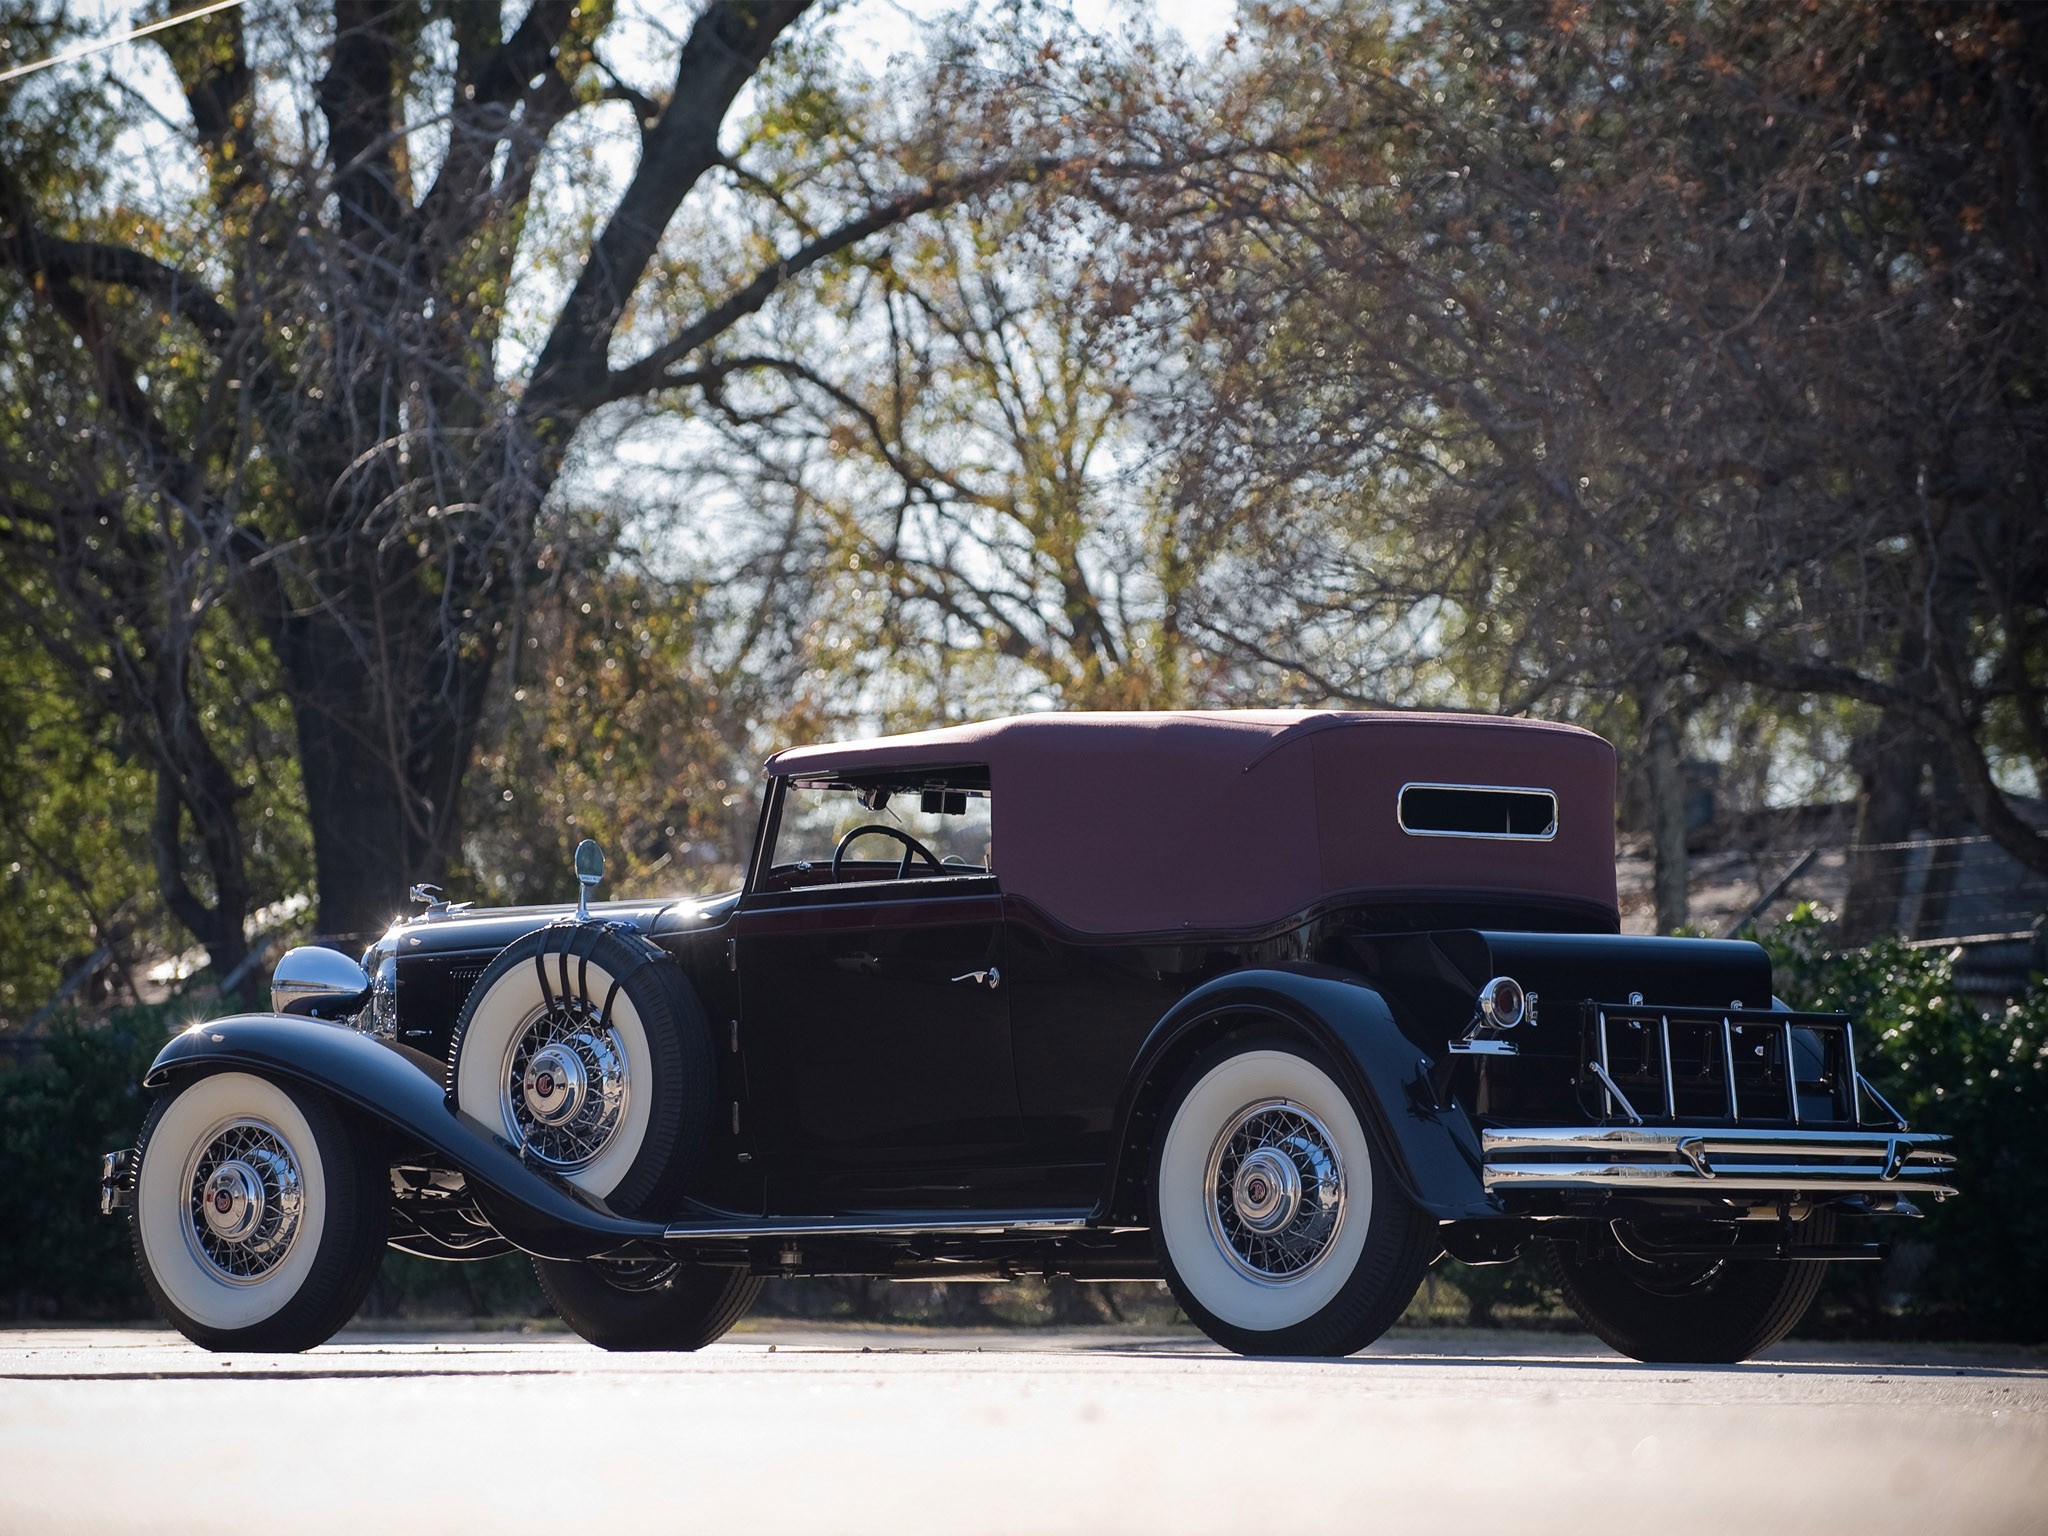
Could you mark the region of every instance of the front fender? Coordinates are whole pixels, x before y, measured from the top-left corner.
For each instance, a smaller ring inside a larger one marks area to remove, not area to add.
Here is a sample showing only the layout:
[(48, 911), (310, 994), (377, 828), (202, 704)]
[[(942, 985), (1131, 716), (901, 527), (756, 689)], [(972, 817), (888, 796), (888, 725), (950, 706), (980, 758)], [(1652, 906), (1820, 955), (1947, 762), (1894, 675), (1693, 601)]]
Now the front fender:
[(1148, 1034), (1118, 1106), (1106, 1205), (1112, 1217), (1140, 1217), (1136, 1193), (1142, 1186), (1151, 1138), (1166, 1094), (1187, 1063), (1241, 1020), (1264, 1016), (1317, 1045), (1334, 1063), (1395, 1183), (1410, 1200), (1439, 1220), (1467, 1220), (1499, 1215), (1502, 1209), (1483, 1187), (1482, 1148), (1471, 1118), (1456, 1101), (1440, 1107), (1426, 1084), (1433, 1061), (1400, 1031), (1386, 1002), (1367, 980), (1352, 972), (1310, 963), (1285, 963), (1232, 973), (1203, 984), (1179, 1001)]
[(479, 1122), (452, 1109), (442, 1085), (393, 1048), (347, 1027), (302, 1017), (260, 1014), (235, 1016), (191, 1026), (164, 1045), (144, 1079), (152, 1088), (194, 1071), (239, 1068), (261, 1076), (311, 1085), (428, 1147), (462, 1170), (482, 1209), (502, 1236), (526, 1251), (545, 1257), (574, 1259), (644, 1247), (657, 1252), (663, 1225), (618, 1216), (564, 1179), (523, 1162), (510, 1144)]

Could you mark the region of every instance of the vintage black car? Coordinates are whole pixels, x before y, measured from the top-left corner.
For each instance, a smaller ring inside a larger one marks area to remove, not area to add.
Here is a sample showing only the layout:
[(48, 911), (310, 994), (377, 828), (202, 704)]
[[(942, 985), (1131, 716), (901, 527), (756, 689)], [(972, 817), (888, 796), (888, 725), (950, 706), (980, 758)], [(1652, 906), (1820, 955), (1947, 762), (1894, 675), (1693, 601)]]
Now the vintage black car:
[[(168, 1319), (209, 1349), (305, 1349), (326, 1340), (358, 1307), (386, 1246), (451, 1261), (524, 1250), (564, 1320), (608, 1349), (691, 1349), (729, 1329), (769, 1275), (1164, 1280), (1198, 1326), (1233, 1351), (1342, 1356), (1380, 1336), (1440, 1253), (1487, 1264), (1541, 1243), (1572, 1306), (1613, 1347), (1644, 1360), (1740, 1361), (1782, 1338), (1812, 1300), (1829, 1260), (1877, 1257), (1867, 1221), (1954, 1193), (1945, 1137), (1910, 1131), (1860, 1072), (1851, 1019), (1786, 1009), (1755, 944), (1620, 935), (1614, 860), (1614, 751), (1590, 732), (1528, 721), (1452, 715), (1247, 711), (1234, 713), (1048, 714), (782, 753), (773, 759), (745, 885), (715, 897), (478, 912), (434, 901), (354, 960), (325, 949), (293, 950), (276, 968), (272, 1013), (200, 1023), (169, 1042), (146, 1079), (159, 1092), (135, 1148), (103, 1160), (104, 1204), (128, 1208), (142, 1274)], [(577, 872), (594, 884), (603, 856), (586, 843)]]

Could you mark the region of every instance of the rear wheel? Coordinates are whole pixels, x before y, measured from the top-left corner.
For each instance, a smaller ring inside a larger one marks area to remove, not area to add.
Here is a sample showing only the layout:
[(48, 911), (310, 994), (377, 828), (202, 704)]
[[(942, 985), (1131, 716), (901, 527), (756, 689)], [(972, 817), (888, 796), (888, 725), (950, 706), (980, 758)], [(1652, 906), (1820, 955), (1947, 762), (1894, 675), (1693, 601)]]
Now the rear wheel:
[(654, 1262), (632, 1265), (535, 1259), (534, 1266), (541, 1285), (561, 1319), (587, 1341), (613, 1351), (694, 1351), (713, 1342), (741, 1320), (754, 1301), (764, 1281), (741, 1268)]
[[(1617, 1251), (1586, 1255), (1577, 1244), (1555, 1241), (1549, 1244), (1552, 1265), (1567, 1302), (1597, 1336), (1623, 1354), (1649, 1363), (1735, 1363), (1752, 1357), (1784, 1338), (1806, 1313), (1826, 1277), (1826, 1261), (1690, 1258), (1658, 1260), (1639, 1233), (1616, 1225)], [(1819, 1210), (1791, 1228), (1797, 1246), (1819, 1246), (1834, 1240), (1833, 1213)]]
[(1213, 1339), (1240, 1354), (1347, 1355), (1365, 1347), (1391, 1326), (1410, 1300), (1435, 1249), (1433, 1224), (1387, 1178), (1354, 1107), (1320, 1055), (1291, 1040), (1232, 1042), (1194, 1064), (1169, 1098), (1154, 1162), (1152, 1223), (1168, 1284), (1187, 1314)]
[(152, 1106), (140, 1136), (131, 1232), (144, 1282), (163, 1315), (189, 1339), (207, 1349), (295, 1352), (319, 1345), (343, 1326), (360, 1306), (381, 1260), (389, 1199), (375, 1136), (345, 1119), (325, 1095), (304, 1086), (286, 1086), (244, 1072), (222, 1072), (186, 1080)]

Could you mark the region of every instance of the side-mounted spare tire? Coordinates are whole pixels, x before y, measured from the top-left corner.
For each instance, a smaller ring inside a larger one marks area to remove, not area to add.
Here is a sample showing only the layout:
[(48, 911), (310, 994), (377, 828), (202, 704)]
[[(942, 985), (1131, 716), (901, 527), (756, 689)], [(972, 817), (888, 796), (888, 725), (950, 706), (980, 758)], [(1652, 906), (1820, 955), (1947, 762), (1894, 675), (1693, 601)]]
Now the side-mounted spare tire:
[(701, 1004), (675, 962), (652, 942), (611, 924), (589, 922), (553, 924), (518, 939), (499, 954), (474, 986), (455, 1027), (449, 1059), (449, 1090), (457, 1108), (505, 1136), (532, 1158), (625, 1215), (668, 1215), (702, 1156), (710, 1128), (716, 1068), (711, 1030)]

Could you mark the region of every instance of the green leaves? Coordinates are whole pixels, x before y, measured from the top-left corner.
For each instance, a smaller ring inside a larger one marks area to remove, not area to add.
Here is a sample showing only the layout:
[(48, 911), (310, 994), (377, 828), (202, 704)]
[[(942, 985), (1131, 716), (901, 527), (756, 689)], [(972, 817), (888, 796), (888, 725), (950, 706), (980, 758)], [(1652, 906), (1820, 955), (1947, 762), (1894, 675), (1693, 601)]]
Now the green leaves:
[(2048, 1006), (2048, 980), (2037, 974), (2023, 997), (1987, 1016), (1953, 988), (1954, 951), (1908, 947), (1894, 939), (1847, 951), (1830, 948), (1825, 924), (1808, 903), (1766, 936), (1778, 992), (1796, 1008), (1846, 1012), (1857, 1018), (1861, 1069), (1916, 1128), (1954, 1136), (1963, 1195), (1930, 1211), (1924, 1224), (1889, 1234), (1926, 1260), (1909, 1291), (1905, 1320), (1891, 1314), (1897, 1303), (1875, 1277), (1840, 1276), (1823, 1298), (1846, 1326), (1913, 1329), (1964, 1337), (2048, 1338), (2037, 1299), (2048, 1291)]

